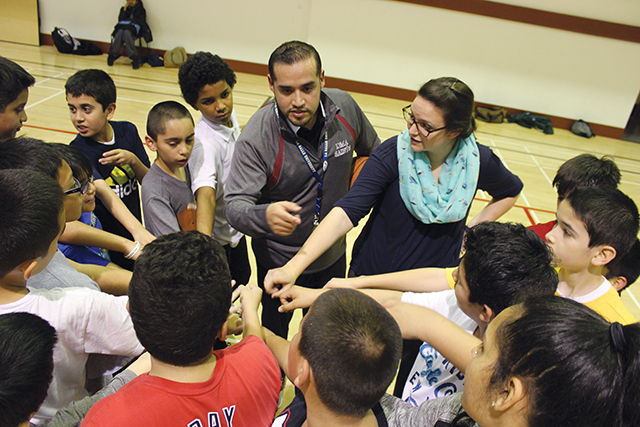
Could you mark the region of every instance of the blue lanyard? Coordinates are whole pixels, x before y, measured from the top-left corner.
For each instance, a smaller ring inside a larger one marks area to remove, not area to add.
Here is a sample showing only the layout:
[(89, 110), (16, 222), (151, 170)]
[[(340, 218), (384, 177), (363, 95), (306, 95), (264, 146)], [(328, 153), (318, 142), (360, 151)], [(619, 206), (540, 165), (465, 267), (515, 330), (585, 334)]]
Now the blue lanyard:
[[(304, 160), (312, 174), (318, 182), (316, 204), (316, 210), (314, 218), (314, 227), (317, 227), (320, 221), (320, 211), (322, 202), (323, 188), (323, 181), (324, 175), (328, 167), (328, 132), (324, 133), (323, 152), (322, 175), (320, 175), (314, 166), (305, 148), (296, 140), (295, 143)], [(279, 111), (276, 103), (274, 100), (274, 109), (276, 117), (279, 118)]]
[(328, 132), (324, 133), (323, 152), (322, 175), (320, 175), (314, 166), (305, 148), (296, 140), (296, 145), (309, 169), (318, 182), (316, 204), (316, 210), (314, 218), (314, 228), (320, 223), (320, 211), (322, 202), (323, 182), (324, 175), (328, 166)]

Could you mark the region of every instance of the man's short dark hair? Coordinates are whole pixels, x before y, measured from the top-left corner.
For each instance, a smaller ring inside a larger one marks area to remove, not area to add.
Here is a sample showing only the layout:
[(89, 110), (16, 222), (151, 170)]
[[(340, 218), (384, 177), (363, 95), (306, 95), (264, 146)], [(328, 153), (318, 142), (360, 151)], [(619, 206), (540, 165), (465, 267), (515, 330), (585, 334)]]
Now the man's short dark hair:
[(0, 170), (0, 237), (0, 278), (4, 276), (25, 261), (37, 259), (47, 253), (52, 242), (60, 231), (59, 215), (63, 210), (63, 194), (59, 184), (42, 173), (29, 170)]
[(378, 303), (368, 296), (351, 289), (335, 289), (323, 294), (315, 301), (301, 326), (299, 349), (300, 353), (309, 363), (320, 399), (333, 412), (349, 416), (364, 416), (383, 395), (395, 376), (401, 353), (402, 342), (400, 329), (391, 315)]
[(91, 162), (82, 151), (75, 147), (69, 146), (68, 144), (58, 143), (52, 143), (51, 145), (67, 163), (71, 169), (74, 177), (83, 183), (93, 176), (93, 168)]
[(3, 113), (8, 105), (17, 99), (17, 98), (22, 92), (35, 84), (35, 78), (32, 76), (18, 64), (4, 57), (0, 56), (0, 113)]
[(603, 186), (607, 188), (613, 189), (617, 188), (620, 182), (621, 176), (620, 170), (614, 161), (610, 158), (606, 156), (599, 158), (591, 154), (584, 153), (568, 160), (560, 166), (553, 180), (552, 184), (556, 189), (559, 198), (564, 199), (574, 188), (583, 187)]
[(175, 101), (165, 101), (157, 104), (150, 110), (147, 120), (147, 134), (155, 141), (157, 141), (157, 136), (165, 133), (165, 123), (171, 120), (189, 118), (193, 125), (193, 119), (186, 107)]
[(27, 421), (32, 414), (37, 411), (47, 395), (49, 385), (52, 379), (53, 365), (53, 350), (57, 340), (56, 331), (47, 321), (33, 314), (21, 312), (0, 315), (0, 415), (0, 427), (15, 427)]
[(27, 169), (43, 173), (57, 181), (59, 170), (62, 165), (62, 158), (56, 149), (43, 141), (31, 138), (21, 137), (0, 141), (0, 170), (15, 169)]
[(626, 280), (626, 285), (617, 292), (620, 292), (635, 282), (640, 275), (640, 242), (637, 238), (635, 242), (627, 253), (621, 256), (617, 254), (615, 258), (606, 265), (607, 269), (607, 273), (605, 277), (610, 280), (619, 277), (624, 277)]
[(300, 41), (289, 41), (284, 43), (274, 50), (270, 56), (268, 64), (271, 79), (275, 81), (276, 77), (274, 71), (274, 64), (278, 63), (282, 63), (290, 65), (303, 61), (309, 58), (314, 58), (316, 63), (316, 72), (318, 77), (321, 75), (322, 65), (319, 54), (313, 46), (307, 43)]
[(154, 358), (171, 365), (186, 366), (202, 360), (210, 354), (216, 337), (226, 320), (231, 302), (231, 279), (224, 249), (212, 238), (196, 231), (188, 231), (164, 235), (145, 246), (144, 252), (136, 261), (129, 289), (129, 308), (135, 331), (140, 342)]
[(557, 273), (551, 265), (552, 255), (545, 242), (532, 231), (521, 224), (492, 222), (483, 222), (471, 228), (465, 236), (465, 253), (463, 259), (465, 278), (469, 288), (469, 302), (488, 305), (496, 315), (506, 308), (519, 303), (529, 296), (551, 295), (555, 293), (558, 283)]
[(92, 97), (101, 105), (104, 112), (108, 106), (116, 102), (116, 87), (111, 77), (104, 71), (97, 69), (85, 69), (77, 72), (67, 80), (65, 86), (66, 96), (70, 95), (73, 97), (78, 97), (84, 95)]
[(625, 256), (637, 239), (639, 224), (638, 210), (634, 201), (618, 189), (605, 188), (600, 187), (588, 187), (576, 188), (567, 195), (565, 201), (569, 203), (575, 215), (585, 226), (590, 238), (589, 248), (601, 245), (611, 245), (616, 251), (616, 255)]
[(189, 57), (180, 67), (178, 75), (180, 88), (183, 96), (186, 102), (193, 107), (196, 105), (200, 91), (204, 86), (224, 80), (232, 89), (235, 85), (236, 81), (236, 75), (226, 62), (219, 57), (208, 52), (200, 51)]

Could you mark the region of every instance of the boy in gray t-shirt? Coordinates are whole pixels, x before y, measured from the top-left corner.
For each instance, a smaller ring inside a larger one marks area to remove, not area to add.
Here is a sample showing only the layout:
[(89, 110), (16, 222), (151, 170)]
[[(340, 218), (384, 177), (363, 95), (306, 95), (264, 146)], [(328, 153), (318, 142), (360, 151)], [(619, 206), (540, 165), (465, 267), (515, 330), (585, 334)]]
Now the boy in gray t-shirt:
[(187, 164), (192, 152), (194, 141), (194, 122), (187, 108), (175, 101), (166, 101), (155, 105), (149, 113), (147, 123), (147, 135), (144, 140), (148, 148), (157, 153), (157, 158), (142, 181), (142, 200), (145, 225), (148, 231), (157, 237), (166, 234), (182, 230), (178, 218), (180, 213), (191, 208), (189, 204), (194, 203), (194, 198), (191, 188), (191, 180)]

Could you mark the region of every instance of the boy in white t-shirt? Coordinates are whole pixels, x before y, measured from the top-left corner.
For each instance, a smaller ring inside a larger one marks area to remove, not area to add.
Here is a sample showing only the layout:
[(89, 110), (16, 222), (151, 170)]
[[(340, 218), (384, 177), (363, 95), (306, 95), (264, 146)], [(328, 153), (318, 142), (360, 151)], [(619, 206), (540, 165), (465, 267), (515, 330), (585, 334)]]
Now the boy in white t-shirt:
[(0, 314), (16, 312), (26, 312), (38, 315), (49, 322), (57, 330), (58, 342), (54, 350), (54, 364), (53, 379), (45, 401), (34, 417), (34, 422), (51, 419), (56, 410), (87, 395), (85, 388), (85, 364), (90, 353), (132, 356), (140, 354), (143, 349), (136, 338), (130, 318), (126, 310), (127, 298), (114, 296), (83, 288), (71, 288), (48, 290), (39, 289), (30, 291), (26, 286), (28, 278), (44, 269), (56, 253), (58, 239), (64, 228), (65, 214), (62, 189), (58, 183), (44, 174), (28, 170), (1, 170), (0, 178), (0, 239), (3, 243), (0, 249)]
[(239, 284), (247, 283), (251, 274), (247, 251), (246, 240), (244, 235), (231, 227), (225, 217), (224, 189), (228, 177), (236, 141), (240, 133), (240, 128), (233, 105), (233, 88), (236, 82), (235, 72), (219, 56), (206, 52), (198, 52), (193, 55), (179, 68), (179, 82), (182, 94), (187, 103), (203, 114), (195, 127), (195, 142), (189, 163), (192, 179), (192, 189), (196, 197), (197, 205), (197, 230), (212, 237), (225, 248), (232, 278)]

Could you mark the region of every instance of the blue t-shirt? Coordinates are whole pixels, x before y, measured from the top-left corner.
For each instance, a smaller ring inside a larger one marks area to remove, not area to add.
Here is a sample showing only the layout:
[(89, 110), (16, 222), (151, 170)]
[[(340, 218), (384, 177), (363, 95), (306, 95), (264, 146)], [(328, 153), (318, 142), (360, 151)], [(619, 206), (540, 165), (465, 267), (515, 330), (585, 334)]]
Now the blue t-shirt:
[[(106, 266), (110, 261), (109, 255), (107, 250), (102, 248), (58, 243), (58, 248), (67, 258), (79, 263), (86, 264), (94, 264), (102, 266)], [(93, 212), (86, 212), (81, 215), (79, 221), (98, 229), (103, 230), (100, 222)]]

